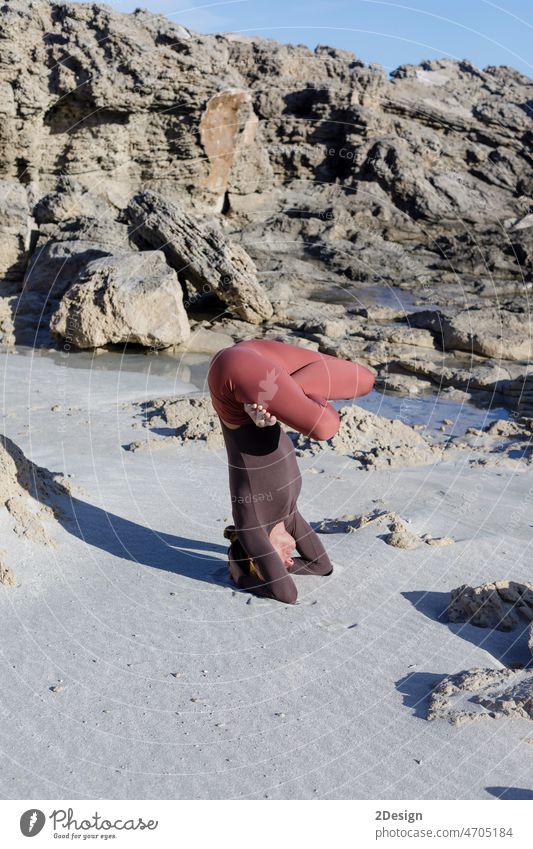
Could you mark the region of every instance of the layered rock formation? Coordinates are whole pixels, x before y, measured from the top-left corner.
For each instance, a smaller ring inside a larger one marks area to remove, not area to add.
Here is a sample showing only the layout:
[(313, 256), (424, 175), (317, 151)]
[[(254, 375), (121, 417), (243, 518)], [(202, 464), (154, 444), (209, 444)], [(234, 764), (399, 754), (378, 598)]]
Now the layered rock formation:
[[(484, 393), (509, 406), (527, 410), (533, 405), (527, 362), (530, 355), (527, 296), (533, 283), (533, 182), (532, 81), (509, 66), (478, 68), (469, 62), (438, 59), (399, 67), (388, 76), (380, 65), (363, 63), (355, 54), (325, 46), (310, 49), (245, 35), (198, 35), (160, 15), (139, 9), (125, 16), (106, 6), (14, 0), (3, 5), (0, 21), (0, 210), (1, 339), (35, 341), (37, 324), (45, 328), (69, 287), (86, 279), (87, 264), (125, 251), (162, 250), (179, 277), (187, 313), (210, 309), (218, 327), (236, 339), (250, 332), (259, 336), (273, 321), (293, 339), (317, 341), (319, 349), (372, 364), (383, 379), (393, 375)], [(417, 301), (431, 306), (425, 318), (399, 301), (396, 309), (360, 309), (357, 292), (368, 285), (409, 289)], [(309, 296), (325, 301), (340, 294), (344, 302), (329, 313), (319, 306), (325, 325), (313, 328), (318, 309)], [(117, 338), (129, 337), (126, 325)]]
[(219, 227), (199, 223), (175, 203), (165, 200), (150, 191), (134, 196), (128, 207), (127, 213), (136, 233), (150, 244), (164, 253), (170, 266), (200, 294), (213, 292), (242, 319), (254, 324), (271, 317), (273, 311), (269, 300), (257, 283), (255, 266), (242, 247), (224, 239)]
[(60, 502), (66, 491), (61, 482), (46, 469), (38, 466), (31, 462), (14, 442), (4, 435), (0, 435), (0, 505), (6, 509), (10, 517), (13, 531), (18, 535), (31, 541), (48, 545), (53, 544), (47, 529), (46, 520), (53, 519), (60, 507)]

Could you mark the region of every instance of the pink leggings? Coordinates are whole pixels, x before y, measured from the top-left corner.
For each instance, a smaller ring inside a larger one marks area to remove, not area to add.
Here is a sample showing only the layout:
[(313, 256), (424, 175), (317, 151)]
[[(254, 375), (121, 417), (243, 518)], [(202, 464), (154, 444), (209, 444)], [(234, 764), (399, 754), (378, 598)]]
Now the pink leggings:
[(374, 385), (374, 374), (364, 366), (328, 355), (273, 340), (253, 340), (240, 342), (218, 353), (211, 361), (208, 379), (213, 404), (222, 421), (235, 425), (250, 424), (250, 419), (242, 408), (244, 403), (258, 403), (292, 429), (318, 440), (327, 440), (337, 432), (339, 425), (338, 413), (328, 401), (354, 398), (367, 394)]

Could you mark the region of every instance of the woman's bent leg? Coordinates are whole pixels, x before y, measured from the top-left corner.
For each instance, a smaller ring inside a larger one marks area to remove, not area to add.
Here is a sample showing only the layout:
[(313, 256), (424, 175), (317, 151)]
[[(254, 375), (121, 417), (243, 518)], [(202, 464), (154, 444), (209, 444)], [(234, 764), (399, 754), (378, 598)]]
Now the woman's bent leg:
[(309, 397), (300, 386), (282, 366), (260, 354), (249, 350), (243, 351), (232, 372), (231, 377), (234, 387), (234, 397), (240, 403), (260, 404), (284, 424), (305, 435), (318, 440), (327, 440), (337, 432), (339, 424), (338, 412), (322, 397)]
[(316, 360), (291, 373), (291, 377), (296, 381), (306, 394), (315, 393), (322, 396), (328, 400), (353, 399), (367, 394), (373, 387), (375, 378), (372, 372), (362, 365), (328, 355), (322, 354), (320, 360)]

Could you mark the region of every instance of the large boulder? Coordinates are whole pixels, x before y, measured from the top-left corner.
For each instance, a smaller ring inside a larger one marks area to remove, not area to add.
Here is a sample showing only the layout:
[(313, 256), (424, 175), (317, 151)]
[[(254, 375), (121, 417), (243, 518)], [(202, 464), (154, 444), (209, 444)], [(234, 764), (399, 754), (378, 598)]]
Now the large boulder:
[(189, 338), (190, 330), (183, 303), (181, 286), (175, 272), (166, 264), (164, 255), (160, 251), (140, 252), (125, 251), (89, 262), (61, 301), (51, 320), (50, 327), (53, 333), (79, 348), (92, 348), (115, 343), (135, 343), (159, 349), (177, 344)]
[(257, 281), (255, 265), (244, 249), (228, 240), (219, 227), (211, 223), (201, 223), (176, 203), (148, 191), (135, 195), (128, 207), (128, 213), (132, 224), (139, 235), (155, 248), (164, 252), (168, 262), (178, 273), (183, 280), (188, 282), (199, 292), (213, 292), (244, 320), (257, 324), (273, 315), (272, 305)]
[(82, 271), (92, 261), (110, 255), (113, 251), (113, 246), (81, 239), (59, 241), (50, 241), (37, 248), (31, 258), (24, 279), (23, 298), (27, 299), (34, 294), (40, 297), (34, 300), (41, 305), (41, 309), (46, 310), (47, 303), (59, 299), (76, 280)]

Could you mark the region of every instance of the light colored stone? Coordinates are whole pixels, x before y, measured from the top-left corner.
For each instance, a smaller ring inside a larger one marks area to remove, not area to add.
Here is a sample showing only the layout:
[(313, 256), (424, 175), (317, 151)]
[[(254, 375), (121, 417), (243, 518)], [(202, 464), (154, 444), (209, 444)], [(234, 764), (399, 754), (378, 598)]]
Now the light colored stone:
[(174, 271), (166, 265), (164, 255), (157, 251), (119, 253), (88, 263), (63, 298), (50, 323), (52, 332), (80, 348), (100, 347), (107, 344), (134, 343), (158, 349), (172, 346), (189, 338), (190, 330), (186, 313), (183, 304), (181, 287)]
[(176, 270), (180, 278), (188, 282), (199, 292), (213, 292), (243, 319), (255, 325), (272, 316), (272, 305), (258, 284), (254, 264), (243, 248), (226, 239), (220, 227), (198, 221), (177, 204), (151, 192), (145, 192), (135, 196), (128, 206), (129, 218), (139, 234), (155, 248), (163, 251), (169, 264)]
[(476, 668), (468, 671), (448, 676), (438, 683), (434, 688), (428, 704), (427, 719), (431, 721), (442, 719), (457, 727), (471, 721), (497, 719), (533, 719), (533, 670), (489, 669)]

